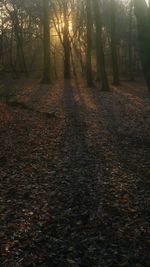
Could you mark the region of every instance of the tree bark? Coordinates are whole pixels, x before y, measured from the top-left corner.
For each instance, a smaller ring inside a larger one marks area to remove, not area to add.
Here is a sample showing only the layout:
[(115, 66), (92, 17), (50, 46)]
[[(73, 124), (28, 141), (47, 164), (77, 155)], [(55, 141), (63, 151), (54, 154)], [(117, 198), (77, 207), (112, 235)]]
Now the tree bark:
[(64, 3), (63, 1), (63, 9), (64, 21), (63, 38), (64, 54), (64, 78), (66, 79), (70, 79), (71, 77), (71, 50), (69, 36), (69, 29), (68, 12), (68, 8), (66, 0)]
[(49, 0), (43, 0), (43, 11), (44, 19), (43, 17), (44, 27), (44, 36), (43, 40), (44, 52), (44, 68), (43, 79), (43, 83), (51, 83), (51, 71), (50, 54), (50, 27), (49, 22), (50, 24), (49, 11)]
[(87, 83), (89, 87), (93, 86), (93, 82), (92, 67), (92, 15), (91, 4), (91, 0), (86, 0), (86, 13), (87, 19), (86, 17), (87, 34), (87, 43), (86, 60), (86, 73)]
[(116, 26), (116, 0), (111, 0), (111, 49), (112, 59), (113, 75), (113, 84), (117, 86), (120, 84), (119, 77), (118, 61), (117, 54), (117, 49)]
[(139, 44), (141, 60), (143, 71), (147, 84), (149, 90), (150, 92), (150, 25), (149, 12), (149, 8), (146, 3), (145, 0), (134, 0), (135, 16), (136, 14), (138, 31), (139, 40)]
[(133, 57), (133, 0), (130, 0), (130, 4), (129, 17), (129, 77), (130, 81), (134, 81), (134, 72)]
[(102, 85), (102, 90), (105, 91), (109, 91), (109, 86), (106, 72), (105, 59), (103, 46), (102, 33), (102, 29), (101, 16), (99, 4), (98, 0), (93, 0), (94, 15), (95, 19), (96, 35), (96, 41), (97, 65), (97, 72), (98, 78), (100, 78)]

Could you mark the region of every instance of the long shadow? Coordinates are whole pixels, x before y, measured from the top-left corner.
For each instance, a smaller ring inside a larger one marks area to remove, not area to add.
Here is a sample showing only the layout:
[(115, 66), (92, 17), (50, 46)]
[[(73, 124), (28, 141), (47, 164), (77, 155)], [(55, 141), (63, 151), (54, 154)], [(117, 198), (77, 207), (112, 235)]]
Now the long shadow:
[[(56, 198), (58, 203), (57, 208), (55, 211), (55, 218), (50, 227), (50, 231), (53, 238), (57, 239), (58, 243), (62, 242), (62, 252), (65, 263), (68, 256), (69, 257), (77, 258), (80, 263), (78, 266), (96, 266), (96, 263), (91, 254), (87, 255), (87, 250), (93, 243), (93, 238), (96, 238), (96, 230), (97, 232), (99, 223), (95, 219), (97, 211), (99, 205), (100, 191), (98, 188), (97, 178), (95, 165), (96, 163), (96, 155), (89, 150), (87, 135), (87, 125), (84, 117), (87, 111), (85, 106), (84, 101), (79, 92), (77, 86), (72, 85), (70, 81), (64, 81), (64, 91), (63, 100), (65, 116), (65, 131), (59, 145), (59, 155), (56, 162), (57, 178)], [(55, 258), (48, 258), (48, 263), (54, 262), (56, 267), (59, 262), (59, 266), (63, 266), (63, 263)], [(57, 253), (55, 247), (53, 253)], [(51, 205), (51, 198), (48, 203)], [(79, 101), (75, 98), (79, 96)], [(68, 250), (72, 247), (73, 251)], [(66, 266), (70, 265), (66, 263)]]
[[(136, 263), (141, 261), (143, 264), (146, 259), (146, 255), (140, 258), (140, 253), (136, 252), (142, 248), (147, 254), (145, 245), (146, 235), (143, 234), (139, 235), (137, 239), (135, 237), (135, 229), (139, 229), (143, 223), (144, 224), (145, 220), (148, 221), (147, 208), (146, 204), (141, 206), (141, 210), (136, 212), (137, 208), (136, 204), (138, 199), (145, 199), (141, 195), (142, 189), (147, 195), (146, 189), (143, 185), (138, 183), (140, 176), (143, 181), (142, 175), (140, 175), (136, 168), (134, 172), (129, 166), (129, 158), (130, 148), (134, 146), (133, 139), (127, 140), (126, 147), (128, 147), (127, 152), (121, 144), (122, 140), (116, 130), (115, 119), (115, 112), (112, 107), (103, 102), (104, 98), (93, 89), (88, 92), (95, 103), (95, 104), (100, 115), (103, 110), (104, 125), (108, 133), (109, 138), (108, 143), (105, 147), (106, 151), (112, 151), (112, 158), (105, 158), (105, 168), (108, 161), (108, 169), (107, 178), (109, 181), (107, 184), (106, 188), (108, 204), (104, 210), (107, 215), (107, 221), (110, 217), (110, 234), (113, 228), (114, 243), (116, 244), (117, 251), (121, 256), (123, 252), (128, 254), (128, 249), (126, 249), (128, 243), (131, 254), (129, 258), (129, 266)], [(118, 231), (119, 227), (123, 231), (124, 235), (120, 244), (119, 245), (120, 240)], [(128, 222), (127, 217), (127, 213), (130, 219), (131, 225), (127, 226)], [(130, 233), (131, 238), (127, 238), (128, 233)], [(106, 94), (106, 98), (109, 97), (109, 93), (104, 93)], [(136, 146), (134, 152), (136, 155)], [(141, 145), (138, 143), (137, 147)], [(146, 156), (144, 160), (147, 160)], [(136, 219), (135, 216), (135, 211), (136, 213)], [(111, 238), (110, 243), (111, 245)]]
[[(78, 95), (80, 99), (76, 101), (78, 91), (77, 86), (75, 89), (71, 82), (64, 82), (64, 106), (66, 121), (66, 130), (64, 136), (60, 145), (60, 150), (64, 158), (67, 150), (67, 159), (69, 155), (69, 161), (67, 162), (67, 166), (71, 167), (70, 171), (71, 179), (74, 185), (77, 184), (80, 186), (80, 178), (83, 182), (87, 179), (86, 175), (91, 176), (91, 170), (94, 169), (95, 163), (95, 158), (93, 154), (89, 150), (87, 136), (87, 126), (84, 117), (87, 111), (86, 110), (83, 99), (80, 94)], [(65, 150), (65, 154), (63, 153), (63, 149)], [(80, 174), (83, 178), (81, 179)]]
[[(85, 102), (77, 83), (74, 88), (70, 82), (65, 82), (64, 87), (64, 98), (63, 96), (66, 124), (66, 130), (59, 146), (60, 153), (58, 161), (63, 163), (57, 167), (59, 183), (57, 190), (58, 207), (55, 214), (55, 220), (52, 227), (53, 230), (52, 235), (62, 247), (62, 252), (65, 262), (68, 257), (78, 258), (80, 263), (78, 266), (98, 266), (98, 260), (100, 257), (105, 258), (103, 254), (104, 252), (108, 253), (107, 249), (111, 249), (111, 244), (115, 243), (118, 255), (121, 251), (123, 249), (119, 247), (118, 232), (118, 227), (119, 225), (118, 218), (122, 216), (117, 208), (109, 206), (109, 201), (112, 202), (111, 197), (111, 185), (109, 182), (105, 187), (105, 195), (103, 189), (99, 187), (96, 166), (98, 164), (98, 170), (101, 171), (107, 167), (106, 160), (100, 147), (95, 148), (93, 151), (89, 151), (89, 146), (87, 136), (87, 119), (85, 117), (89, 111), (86, 107)], [(51, 261), (56, 263), (56, 267), (59, 262), (59, 266), (63, 266), (63, 261), (57, 262), (57, 259), (52, 258), (48, 260), (48, 265)], [(111, 175), (110, 169), (105, 174), (105, 179), (109, 179)], [(105, 207), (100, 207), (100, 200), (102, 203), (106, 196), (106, 203)], [(89, 252), (92, 247), (96, 247), (94, 252)], [(112, 257), (112, 262), (116, 260), (117, 255)], [(70, 245), (73, 249), (73, 252), (69, 250)], [(105, 165), (101, 168), (100, 163), (104, 164), (105, 161)], [(100, 106), (97, 111), (102, 112)], [(100, 237), (102, 232), (103, 238), (101, 239)], [(103, 133), (99, 133), (101, 138)], [(64, 266), (68, 266), (67, 262)], [(96, 100), (95, 95), (93, 100)], [(101, 250), (103, 251), (101, 255)]]
[[(113, 144), (114, 144), (115, 150), (118, 154), (118, 162), (119, 160), (122, 166), (122, 167), (125, 171), (127, 170), (133, 172), (133, 171), (139, 175), (139, 170), (137, 167), (139, 164), (139, 160), (144, 157), (143, 153), (141, 156), (137, 157), (137, 165), (136, 163), (134, 170), (132, 167), (132, 161), (133, 160), (129, 161), (129, 155), (130, 155), (132, 159), (132, 153), (133, 153), (137, 154), (138, 148), (140, 153), (142, 148), (148, 151), (149, 145), (149, 139), (144, 137), (143, 138), (136, 136), (135, 136), (130, 133), (128, 135), (127, 130), (124, 134), (122, 131), (118, 131), (117, 118), (118, 114), (116, 114), (116, 111), (114, 106), (108, 104), (106, 107), (106, 103), (103, 102), (104, 98), (94, 90), (90, 90), (89, 93), (95, 102), (95, 104), (97, 107), (99, 114), (103, 108), (104, 112), (105, 124), (105, 126), (109, 133), (110, 133)], [(119, 97), (120, 95), (125, 98), (125, 94), (118, 90), (117, 93)], [(106, 98), (108, 97), (109, 99), (109, 93), (104, 93), (106, 94)], [(149, 161), (147, 157), (145, 157), (145, 161)], [(126, 101), (130, 102), (130, 98)], [(124, 150), (124, 153), (121, 152)], [(112, 100), (113, 102), (113, 97)]]
[[(124, 263), (124, 257), (121, 255), (128, 255), (129, 249), (134, 259), (134, 251), (135, 247), (141, 246), (141, 237), (137, 238), (137, 242), (133, 237), (134, 231), (133, 227), (128, 227), (128, 223), (133, 222), (132, 217), (135, 213), (128, 214), (121, 211), (121, 199), (124, 199), (125, 192), (123, 187), (122, 193), (119, 186), (121, 179), (130, 179), (125, 169), (115, 175), (113, 172), (113, 166), (117, 161), (120, 165), (120, 155), (118, 152), (118, 145), (112, 136), (113, 132), (107, 121), (112, 111), (110, 106), (104, 113), (104, 108), (101, 97), (98, 93), (98, 88), (91, 89), (85, 88), (83, 95), (80, 83), (64, 82), (63, 105), (65, 120), (61, 120), (64, 125), (61, 135), (57, 131), (52, 137), (52, 141), (58, 135), (59, 140), (53, 148), (54, 159), (50, 162), (49, 169), (49, 177), (45, 179), (46, 186), (44, 183), (45, 174), (40, 173), (40, 184), (44, 186), (45, 191), (43, 193), (46, 200), (42, 202), (43, 206), (43, 211), (46, 207), (47, 212), (45, 216), (42, 220), (46, 222), (37, 227), (38, 216), (35, 221), (37, 238), (29, 249), (29, 252), (34, 255), (38, 254), (43, 256), (43, 261), (35, 266), (48, 267), (66, 267), (75, 266), (82, 267), (115, 266)], [(107, 142), (101, 147), (101, 143), (89, 147), (89, 142), (93, 142), (97, 134), (97, 139), (106, 139)], [(112, 164), (105, 154), (109, 149), (109, 145), (111, 150), (116, 151), (112, 156)], [(43, 93), (42, 89), (39, 93), (43, 99), (43, 103), (48, 91), (46, 89)], [(92, 132), (90, 127), (95, 123), (97, 126), (95, 132)], [(89, 108), (86, 95), (93, 105), (93, 109)], [(129, 259), (128, 267), (134, 266), (133, 259)], [(109, 137), (103, 138), (102, 126)], [(95, 113), (96, 118), (92, 122), (92, 112)], [(128, 230), (131, 235), (131, 240), (128, 236)], [(124, 173), (126, 177), (118, 177)], [(40, 203), (39, 193), (37, 190), (37, 194)], [(44, 153), (49, 153), (48, 148)], [(105, 121), (101, 125), (101, 119)], [(127, 180), (122, 186), (125, 187)], [(91, 135), (87, 135), (88, 130)], [(50, 169), (52, 164), (54, 167)], [(118, 167), (122, 169), (122, 165)], [(31, 96), (36, 98), (36, 91), (35, 96)], [(48, 208), (46, 205), (48, 201)], [(128, 220), (130, 216), (131, 221)]]

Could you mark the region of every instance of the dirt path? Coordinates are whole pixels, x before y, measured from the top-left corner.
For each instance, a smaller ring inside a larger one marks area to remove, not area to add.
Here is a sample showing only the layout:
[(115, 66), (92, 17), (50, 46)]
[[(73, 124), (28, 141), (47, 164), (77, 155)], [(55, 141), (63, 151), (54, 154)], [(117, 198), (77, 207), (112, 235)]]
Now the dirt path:
[(150, 112), (148, 95), (132, 94), (132, 86), (125, 92), (123, 87), (116, 89), (111, 93), (100, 93), (97, 88), (87, 89), (83, 83), (60, 83), (50, 88), (46, 86), (42, 87), (30, 82), (16, 92), (18, 100), (27, 104), (35, 110), (47, 113), (57, 109), (57, 116), (48, 118), (42, 114), (17, 107), (12, 107), (0, 102), (0, 120), (1, 124), (0, 141), (1, 148), (0, 163), (0, 239), (1, 246), (0, 266), (5, 267), (37, 266), (46, 267), (51, 266), (94, 267), (133, 266), (144, 267), (149, 266), (148, 250), (148, 224), (149, 220), (148, 205), (148, 190), (150, 139), (149, 135), (150, 125), (149, 117)]

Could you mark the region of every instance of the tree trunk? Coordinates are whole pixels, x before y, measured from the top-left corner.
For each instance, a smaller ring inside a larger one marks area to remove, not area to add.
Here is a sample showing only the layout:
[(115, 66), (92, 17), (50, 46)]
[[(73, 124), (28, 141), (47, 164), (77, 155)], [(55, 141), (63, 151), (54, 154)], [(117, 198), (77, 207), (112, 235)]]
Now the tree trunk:
[(51, 72), (50, 55), (50, 27), (49, 22), (50, 24), (49, 11), (49, 0), (43, 0), (43, 10), (44, 16), (43, 20), (44, 24), (44, 36), (43, 40), (44, 52), (44, 68), (43, 79), (43, 83), (51, 83)]
[(17, 8), (14, 6), (13, 5), (14, 9), (14, 10), (11, 15), (13, 25), (14, 29), (14, 31), (17, 43), (17, 53), (19, 61), (20, 68), (21, 72), (24, 72), (27, 78), (29, 75), (26, 62), (25, 57), (23, 45), (23, 43), (22, 28), (19, 23), (18, 12)]
[(143, 67), (143, 71), (147, 84), (147, 85), (150, 92), (150, 27), (149, 12), (149, 8), (146, 3), (145, 0), (134, 0), (135, 16), (136, 14), (138, 30), (139, 42), (140, 53), (142, 66)]
[(97, 72), (98, 78), (100, 78), (102, 85), (102, 90), (105, 91), (109, 91), (109, 86), (106, 72), (105, 61), (104, 50), (103, 48), (102, 33), (101, 16), (99, 4), (98, 0), (93, 0), (94, 15), (95, 19), (96, 35), (96, 41), (97, 65)]
[(134, 73), (133, 58), (133, 0), (130, 0), (130, 4), (129, 19), (129, 77), (130, 81), (134, 81)]
[(64, 21), (63, 38), (64, 54), (64, 78), (66, 79), (70, 79), (71, 77), (71, 50), (69, 36), (69, 29), (68, 12), (68, 8), (66, 0), (63, 4)]
[(87, 33), (87, 43), (86, 60), (86, 71), (87, 83), (89, 87), (93, 86), (92, 68), (92, 15), (91, 4), (91, 0), (86, 0), (86, 13), (87, 19), (86, 17)]
[(116, 34), (116, 0), (111, 0), (111, 49), (112, 59), (113, 75), (113, 84), (117, 86), (120, 84), (119, 77), (118, 63), (117, 52), (117, 47), (116, 43), (117, 45)]

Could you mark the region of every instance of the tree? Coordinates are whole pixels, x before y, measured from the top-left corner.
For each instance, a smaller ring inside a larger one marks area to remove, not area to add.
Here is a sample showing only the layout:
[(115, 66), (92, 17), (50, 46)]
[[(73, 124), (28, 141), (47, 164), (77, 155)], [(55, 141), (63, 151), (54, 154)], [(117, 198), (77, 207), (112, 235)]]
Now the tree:
[(134, 73), (133, 58), (133, 0), (130, 0), (129, 15), (129, 77), (130, 81), (134, 81)]
[(146, 80), (149, 91), (150, 91), (150, 21), (149, 8), (146, 3), (145, 0), (134, 0), (135, 15), (136, 15), (137, 20), (138, 32), (139, 40), (139, 44), (141, 60), (143, 68), (144, 75)]
[(100, 8), (98, 0), (93, 0), (93, 5), (95, 21), (96, 35), (96, 47), (97, 69), (97, 73), (98, 77), (101, 81), (102, 85), (102, 90), (107, 91), (109, 91), (109, 87), (108, 82), (106, 71), (105, 63), (105, 59), (103, 47), (102, 32), (101, 17)]
[(93, 86), (92, 68), (92, 13), (91, 4), (91, 0), (86, 0), (86, 20), (87, 36), (87, 43), (86, 60), (86, 69), (87, 69), (86, 73), (87, 83), (89, 87)]
[[(50, 83), (53, 77), (62, 77), (62, 72), (64, 78), (70, 79), (72, 73), (77, 76), (80, 75), (85, 75), (89, 87), (93, 86), (94, 76), (93, 74), (96, 69), (96, 77), (97, 81), (101, 82), (103, 90), (109, 90), (107, 75), (107, 71), (113, 72), (113, 81), (115, 85), (119, 84), (119, 74), (122, 74), (133, 79), (133, 70), (139, 74), (141, 73), (139, 54), (139, 50), (144, 72), (147, 82), (149, 85), (150, 54), (149, 49), (150, 45), (150, 36), (149, 32), (150, 26), (150, 9), (147, 0), (131, 0), (127, 1), (111, 0), (107, 1), (101, 0), (24, 0), (1, 0), (0, 3), (0, 64), (3, 65), (6, 72), (11, 72), (14, 77), (28, 74), (32, 77), (39, 77), (41, 74), (43, 82)], [(140, 49), (137, 49), (137, 35), (136, 22), (133, 10), (135, 6), (139, 36), (139, 45)], [(117, 7), (120, 12), (115, 12)]]
[(118, 61), (117, 54), (117, 46), (116, 29), (116, 9), (117, 5), (116, 4), (116, 0), (111, 0), (111, 49), (112, 61), (113, 77), (113, 84), (117, 86), (118, 85), (120, 84), (119, 77)]
[(51, 81), (51, 73), (50, 54), (50, 27), (49, 8), (49, 0), (43, 0), (43, 15), (44, 33), (43, 41), (44, 53), (44, 66), (43, 79), (43, 83), (50, 83)]
[(63, 35), (63, 39), (64, 55), (64, 78), (66, 79), (70, 79), (71, 77), (71, 63), (70, 61), (71, 49), (69, 37), (69, 22), (68, 17), (69, 19), (68, 12), (68, 4), (66, 0), (64, 0), (62, 4), (63, 4), (63, 14), (64, 20)]

